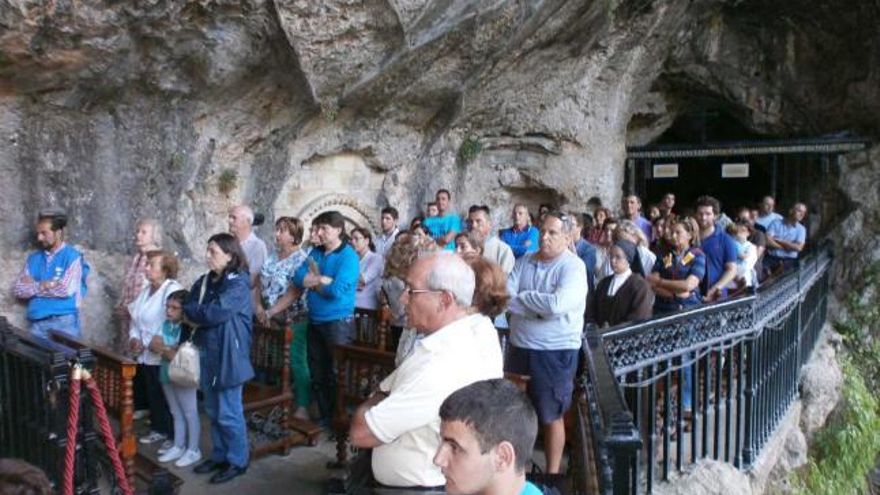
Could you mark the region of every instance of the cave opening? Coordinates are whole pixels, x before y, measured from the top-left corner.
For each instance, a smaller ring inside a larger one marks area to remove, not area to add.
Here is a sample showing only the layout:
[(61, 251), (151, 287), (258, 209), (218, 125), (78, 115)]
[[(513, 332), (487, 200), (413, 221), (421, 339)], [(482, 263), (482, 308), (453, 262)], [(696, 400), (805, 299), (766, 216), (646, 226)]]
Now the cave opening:
[(680, 115), (666, 131), (648, 146), (628, 147), (624, 191), (639, 194), (645, 206), (658, 203), (667, 192), (675, 193), (677, 213), (690, 213), (692, 205), (699, 196), (706, 194), (716, 197), (721, 203), (723, 211), (733, 217), (740, 206), (754, 207), (765, 195), (775, 196), (778, 210), (782, 214), (797, 201), (806, 203), (810, 212), (807, 222), (808, 230), (812, 235), (827, 231), (848, 207), (836, 188), (840, 156), (845, 153), (867, 149), (867, 141), (846, 135), (799, 137), (759, 134), (744, 126), (733, 113), (721, 107), (703, 107)]

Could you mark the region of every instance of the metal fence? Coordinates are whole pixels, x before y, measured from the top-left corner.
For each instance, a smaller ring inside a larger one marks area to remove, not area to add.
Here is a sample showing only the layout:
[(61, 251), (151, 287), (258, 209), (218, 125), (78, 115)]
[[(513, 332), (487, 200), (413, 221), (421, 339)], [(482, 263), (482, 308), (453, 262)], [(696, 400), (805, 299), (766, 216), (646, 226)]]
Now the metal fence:
[[(57, 491), (62, 479), (64, 453), (67, 443), (66, 425), (69, 399), (68, 377), (71, 360), (75, 359), (90, 368), (94, 360), (89, 349), (75, 351), (56, 343), (32, 337), (10, 326), (5, 318), (0, 317), (0, 457), (20, 458), (44, 470)], [(78, 428), (74, 478), (75, 494), (98, 494), (98, 436), (89, 421), (83, 421)], [(80, 417), (87, 418), (92, 417), (91, 402), (84, 394), (81, 403)]]
[(826, 315), (831, 255), (829, 249), (822, 249), (800, 261), (799, 267), (748, 296), (630, 325), (587, 332), (584, 345), (585, 368), (578, 381), (586, 401), (585, 413), (592, 427), (589, 445), (596, 475), (593, 485), (602, 493), (626, 494), (651, 493), (658, 481), (668, 480), (671, 473), (707, 457), (747, 469), (754, 463), (798, 394), (798, 374), (817, 343)]

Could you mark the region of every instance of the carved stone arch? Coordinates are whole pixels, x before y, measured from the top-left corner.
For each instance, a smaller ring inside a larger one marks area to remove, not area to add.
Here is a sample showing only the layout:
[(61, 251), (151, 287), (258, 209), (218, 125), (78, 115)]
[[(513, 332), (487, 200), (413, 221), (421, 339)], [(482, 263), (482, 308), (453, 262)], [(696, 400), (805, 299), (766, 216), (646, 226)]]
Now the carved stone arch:
[(332, 193), (319, 196), (305, 205), (296, 216), (302, 220), (307, 228), (313, 219), (321, 213), (333, 210), (339, 211), (347, 220), (347, 232), (352, 227), (366, 227), (372, 232), (380, 232), (380, 227), (376, 222), (378, 213), (374, 207), (370, 207), (354, 197), (345, 194)]

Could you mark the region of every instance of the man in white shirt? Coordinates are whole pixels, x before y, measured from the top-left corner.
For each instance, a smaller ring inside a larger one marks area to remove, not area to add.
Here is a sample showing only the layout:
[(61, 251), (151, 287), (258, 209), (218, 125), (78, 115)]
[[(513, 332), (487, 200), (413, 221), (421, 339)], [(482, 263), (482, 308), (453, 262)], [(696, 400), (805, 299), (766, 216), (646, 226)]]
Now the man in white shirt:
[(268, 253), (266, 244), (254, 234), (252, 227), (254, 219), (254, 213), (252, 209), (245, 205), (237, 205), (229, 210), (228, 219), (228, 227), (229, 233), (235, 236), (241, 246), (247, 260), (250, 274), (252, 287), (256, 286), (256, 277), (260, 272)]
[(456, 390), (473, 382), (502, 376), (502, 358), (496, 332), (489, 319), (479, 314), (469, 314), (475, 283), (473, 270), (460, 258), (452, 253), (433, 253), (414, 262), (406, 278), (406, 287), (400, 300), (405, 304), (409, 324), (424, 336), (417, 344), (412, 354), (390, 375), (381, 383), (377, 392), (355, 411), (350, 431), (351, 444), (361, 448), (373, 448), (372, 469), (376, 481), (384, 486), (403, 487), (436, 487), (442, 490), (445, 480), (440, 468), (433, 464), (433, 458), (440, 444), (440, 428), (439, 407), (445, 398)]
[(515, 262), (515, 258), (509, 245), (503, 242), (496, 236), (491, 235), (492, 229), (492, 225), (489, 208), (485, 205), (472, 205), (469, 209), (467, 222), (470, 230), (479, 233), (484, 240), (483, 255), (484, 258), (499, 265), (505, 273), (509, 275), (513, 268)]
[(381, 230), (375, 237), (374, 242), (376, 248), (375, 252), (385, 258), (399, 233), (398, 223), (399, 217), (399, 213), (396, 208), (388, 206), (382, 209), (380, 218)]

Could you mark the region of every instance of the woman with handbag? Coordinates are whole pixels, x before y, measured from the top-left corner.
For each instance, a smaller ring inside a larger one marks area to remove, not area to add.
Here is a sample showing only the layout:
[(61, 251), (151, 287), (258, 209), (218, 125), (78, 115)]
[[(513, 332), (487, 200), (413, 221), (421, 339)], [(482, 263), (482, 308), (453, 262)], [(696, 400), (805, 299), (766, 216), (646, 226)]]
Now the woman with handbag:
[(131, 316), (131, 326), (129, 332), (129, 348), (137, 361), (137, 371), (144, 383), (150, 412), (151, 431), (138, 441), (143, 444), (149, 444), (166, 441), (161, 447), (159, 454), (163, 454), (173, 446), (167, 440), (172, 436), (172, 418), (159, 380), (161, 355), (152, 351), (149, 347), (153, 337), (160, 334), (165, 317), (165, 304), (167, 296), (182, 287), (175, 279), (178, 271), (178, 262), (176, 256), (166, 251), (152, 250), (146, 253), (147, 261), (146, 276), (148, 283), (128, 306), (128, 311)]
[(209, 458), (197, 465), (194, 471), (198, 474), (214, 473), (210, 479), (211, 483), (225, 483), (245, 473), (249, 462), (248, 439), (242, 401), (243, 384), (255, 375), (250, 360), (250, 353), (253, 318), (253, 305), (247, 261), (239, 243), (230, 233), (219, 233), (208, 240), (206, 258), (210, 271), (196, 281), (183, 308), (186, 318), (198, 327), (195, 331), (194, 341), (200, 351), (200, 380), (205, 409), (211, 423), (212, 452)]

